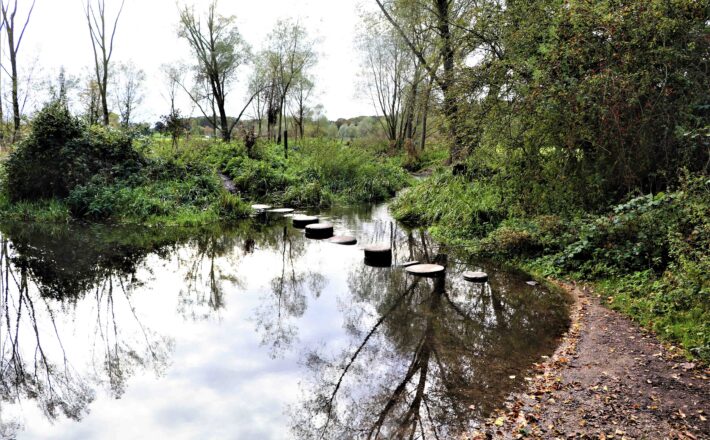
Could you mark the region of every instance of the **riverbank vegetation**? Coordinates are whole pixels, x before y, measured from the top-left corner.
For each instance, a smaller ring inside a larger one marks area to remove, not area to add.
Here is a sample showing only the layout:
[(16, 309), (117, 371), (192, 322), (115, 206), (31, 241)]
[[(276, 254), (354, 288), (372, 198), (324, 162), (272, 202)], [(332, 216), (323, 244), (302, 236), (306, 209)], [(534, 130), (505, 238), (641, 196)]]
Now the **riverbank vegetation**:
[[(17, 145), (4, 164), (0, 218), (7, 220), (30, 220), (60, 222), (74, 220), (126, 223), (193, 225), (232, 220), (247, 216), (251, 211), (247, 202), (265, 202), (299, 208), (327, 207), (335, 203), (348, 204), (384, 201), (410, 182), (400, 165), (401, 159), (374, 148), (352, 148), (337, 140), (305, 140), (287, 150), (271, 141), (256, 142), (247, 149), (244, 142), (226, 142), (208, 139), (187, 140), (175, 150), (169, 137), (153, 136), (136, 141), (124, 132), (85, 124), (59, 102), (53, 102), (35, 116), (29, 136)], [(222, 178), (233, 184), (233, 192), (227, 191)]]
[[(514, 262), (542, 275), (591, 281), (608, 302), (667, 339), (682, 345), (690, 355), (710, 361), (710, 254), (709, 119), (707, 9), (696, 2), (631, 2), (546, 1), (540, 2), (508, 2), (506, 8), (462, 8), (449, 11), (478, 18), (465, 40), (478, 49), (480, 58), (474, 67), (455, 64), (451, 74), (457, 78), (457, 87), (444, 90), (457, 100), (449, 116), (455, 131), (449, 159), (453, 166), (440, 169), (431, 179), (407, 191), (392, 205), (396, 217), (412, 225), (429, 227), (438, 238), (480, 255)], [(419, 57), (413, 34), (408, 32), (411, 16), (383, 1), (382, 9), (404, 43)], [(468, 51), (452, 44), (449, 56)], [(432, 63), (446, 62), (435, 56)]]

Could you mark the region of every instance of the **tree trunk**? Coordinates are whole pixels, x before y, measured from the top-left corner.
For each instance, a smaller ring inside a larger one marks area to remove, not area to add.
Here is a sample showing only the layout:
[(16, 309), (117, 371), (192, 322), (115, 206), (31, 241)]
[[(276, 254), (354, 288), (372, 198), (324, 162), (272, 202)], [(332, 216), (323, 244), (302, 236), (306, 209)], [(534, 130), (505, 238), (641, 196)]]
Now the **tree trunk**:
[[(18, 83), (17, 62), (16, 53), (13, 49), (10, 52), (11, 63), (12, 85), (12, 102), (13, 110), (14, 130), (13, 139), (17, 139), (17, 133), (19, 132), (21, 119), (20, 118), (19, 100)], [(10, 38), (11, 44), (14, 44), (12, 38)]]
[(444, 111), (447, 121), (451, 144), (450, 149), (449, 162), (453, 164), (463, 160), (464, 147), (457, 128), (457, 119), (458, 107), (452, 88), (454, 77), (455, 59), (455, 55), (449, 22), (450, 8), (450, 0), (437, 0), (436, 2), (438, 19), (437, 30), (441, 39), (441, 54), (443, 61), (444, 72), (442, 80), (440, 84), (444, 98)]
[[(103, 73), (103, 84), (100, 88), (101, 98), (103, 117), (103, 125), (108, 126), (110, 122), (108, 105), (107, 98), (108, 71), (108, 62), (104, 60)], [(104, 57), (105, 60), (105, 54)]]

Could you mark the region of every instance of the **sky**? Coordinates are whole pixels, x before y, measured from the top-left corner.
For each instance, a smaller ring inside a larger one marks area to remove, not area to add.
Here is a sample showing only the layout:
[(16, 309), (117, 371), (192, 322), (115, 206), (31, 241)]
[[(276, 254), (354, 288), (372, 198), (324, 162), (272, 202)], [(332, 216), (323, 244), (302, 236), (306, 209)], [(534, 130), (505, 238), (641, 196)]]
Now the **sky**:
[[(323, 104), (327, 117), (334, 118), (375, 114), (371, 99), (360, 92), (358, 87), (359, 57), (354, 43), (361, 7), (371, 7), (369, 0), (219, 0), (218, 11), (223, 15), (236, 15), (240, 33), (256, 52), (261, 48), (269, 32), (279, 18), (293, 18), (303, 24), (318, 42), (319, 61), (313, 70), (316, 80), (316, 92), (310, 104)], [(161, 65), (190, 60), (190, 52), (186, 42), (177, 38), (177, 2), (173, 0), (127, 0), (115, 36), (114, 60), (118, 62), (132, 61), (146, 73), (145, 98), (136, 115), (136, 119), (154, 123), (168, 108)], [(42, 77), (55, 77), (62, 65), (70, 76), (86, 74), (93, 61), (91, 44), (83, 10), (83, 0), (36, 0), (36, 5), (20, 50), (20, 69), (29, 67), (36, 61), (33, 75), (37, 84)], [(228, 96), (228, 113), (237, 115), (248, 98), (244, 87), (251, 69), (247, 67), (240, 70), (237, 83)], [(210, 0), (180, 0), (180, 4), (193, 4), (197, 10), (206, 10)], [(114, 17), (121, 0), (106, 0), (108, 16)], [(182, 112), (197, 116), (199, 111), (193, 108), (185, 98), (180, 104)], [(31, 0), (19, 0), (19, 16), (24, 17)]]

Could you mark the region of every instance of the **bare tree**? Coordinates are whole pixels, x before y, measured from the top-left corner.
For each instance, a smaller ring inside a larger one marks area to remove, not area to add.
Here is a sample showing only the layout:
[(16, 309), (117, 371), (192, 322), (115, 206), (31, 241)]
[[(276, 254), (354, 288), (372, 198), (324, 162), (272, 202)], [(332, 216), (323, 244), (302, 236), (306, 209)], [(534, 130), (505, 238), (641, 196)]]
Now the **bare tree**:
[[(411, 153), (415, 153), (415, 137), (420, 127), (424, 130), (430, 95), (422, 85), (427, 83), (427, 74), (421, 63), (411, 52), (396, 30), (385, 19), (367, 12), (362, 18), (364, 24), (358, 39), (358, 46), (362, 54), (363, 83), (366, 90), (370, 95), (377, 112), (383, 117), (378, 118), (392, 146), (399, 148), (405, 147)], [(421, 44), (422, 50), (428, 54), (433, 49)], [(422, 149), (425, 141), (424, 136), (421, 140)]]
[(84, 80), (84, 85), (79, 94), (79, 98), (82, 106), (83, 106), (83, 113), (86, 123), (90, 125), (94, 125), (99, 123), (101, 119), (101, 97), (98, 85), (95, 79), (91, 74)]
[(263, 122), (268, 112), (270, 100), (271, 90), (270, 84), (271, 78), (268, 73), (268, 63), (265, 62), (265, 58), (261, 56), (257, 56), (254, 68), (250, 76), (248, 88), (250, 93), (256, 94), (252, 102), (252, 106), (254, 110), (254, 115), (257, 121), (257, 136), (261, 136), (262, 132)]
[(18, 54), (21, 44), (35, 5), (35, 1), (33, 1), (22, 27), (18, 29), (15, 20), (17, 16), (18, 0), (12, 1), (12, 10), (10, 10), (11, 0), (6, 1), (4, 0), (0, 4), (2, 15), (2, 24), (6, 30), (10, 64), (10, 70), (9, 74), (11, 78), (12, 90), (13, 123), (14, 129), (13, 139), (15, 138), (20, 127), (21, 117), (19, 99), (19, 95), (17, 59)]
[[(450, 162), (460, 162), (465, 152), (464, 141), (457, 127), (458, 107), (454, 87), (457, 76), (457, 67), (473, 48), (470, 42), (474, 33), (476, 43), (500, 57), (502, 51), (489, 36), (479, 33), (470, 27), (477, 4), (477, 0), (423, 0), (402, 4), (394, 0), (375, 0), (384, 17), (391, 25), (427, 73), (432, 83), (437, 86), (443, 96), (443, 112), (447, 122), (450, 140)], [(427, 52), (426, 48), (433, 40), (436, 50)]]
[(277, 142), (281, 143), (282, 130), (286, 113), (286, 100), (292, 88), (299, 78), (303, 77), (307, 69), (316, 63), (316, 53), (314, 49), (314, 41), (308, 38), (307, 30), (299, 24), (289, 21), (281, 20), (276, 23), (274, 30), (270, 33), (268, 47), (266, 54), (277, 86), (272, 87), (273, 91), (278, 91), (278, 102), (276, 107), (278, 111), (278, 127)]
[(195, 13), (194, 9), (186, 6), (180, 8), (180, 23), (179, 36), (187, 41), (196, 59), (194, 67), (195, 81), (198, 87), (188, 88), (180, 84), (215, 130), (219, 130), (223, 140), (227, 142), (231, 140), (233, 130), (256, 95), (252, 95), (238, 116), (230, 122), (226, 110), (226, 99), (231, 83), (235, 81), (238, 68), (247, 62), (250, 50), (249, 46), (242, 38), (235, 24), (236, 16), (225, 17), (216, 13), (217, 1), (213, 0), (210, 4), (203, 24), (202, 18)]
[(97, 87), (100, 96), (103, 122), (104, 126), (109, 124), (108, 92), (108, 88), (110, 73), (110, 62), (113, 54), (114, 40), (118, 22), (126, 0), (121, 0), (121, 4), (111, 28), (107, 30), (105, 0), (86, 0), (85, 9), (86, 18), (90, 33), (94, 58), (94, 67)]
[(170, 134), (172, 141), (172, 145), (173, 151), (177, 151), (179, 143), (180, 137), (187, 132), (188, 127), (186, 122), (176, 104), (178, 89), (183, 81), (183, 77), (185, 73), (185, 66), (176, 65), (162, 65), (163, 74), (166, 80), (167, 87), (166, 88), (167, 98), (170, 104), (170, 110), (168, 114), (161, 116), (161, 121), (165, 128), (165, 131)]
[(307, 104), (314, 89), (314, 82), (302, 74), (296, 81), (292, 91), (291, 102), (292, 100), (292, 119), (297, 129), (297, 133), (303, 140), (305, 133), (304, 127), (308, 109), (307, 108)]
[(118, 65), (118, 74), (115, 79), (115, 86), (114, 84), (116, 105), (119, 110), (121, 121), (121, 125), (125, 128), (129, 127), (131, 119), (135, 112), (136, 107), (142, 103), (144, 97), (143, 92), (143, 84), (145, 80), (145, 72), (141, 69), (137, 68), (133, 62)]

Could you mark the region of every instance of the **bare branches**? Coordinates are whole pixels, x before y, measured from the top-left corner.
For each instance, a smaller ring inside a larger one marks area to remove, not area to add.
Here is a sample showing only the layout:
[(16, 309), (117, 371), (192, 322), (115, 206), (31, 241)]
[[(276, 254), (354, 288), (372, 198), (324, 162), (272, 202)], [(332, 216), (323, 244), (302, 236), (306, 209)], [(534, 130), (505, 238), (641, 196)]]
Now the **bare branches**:
[(110, 62), (113, 54), (114, 44), (118, 21), (122, 13), (126, 0), (122, 0), (111, 29), (107, 33), (106, 24), (106, 13), (105, 0), (86, 0), (84, 10), (91, 40), (94, 57), (94, 67), (96, 79), (101, 101), (104, 125), (109, 125), (109, 112), (107, 95), (107, 91), (110, 73)]
[(24, 35), (29, 23), (35, 4), (35, 0), (33, 0), (16, 42), (17, 31), (15, 22), (18, 6), (18, 0), (14, 0), (12, 11), (10, 11), (10, 0), (7, 3), (3, 0), (0, 3), (0, 9), (2, 13), (2, 24), (7, 34), (11, 72), (13, 117), (14, 127), (13, 139), (16, 137), (20, 127), (21, 116), (20, 111), (18, 78), (17, 57)]

